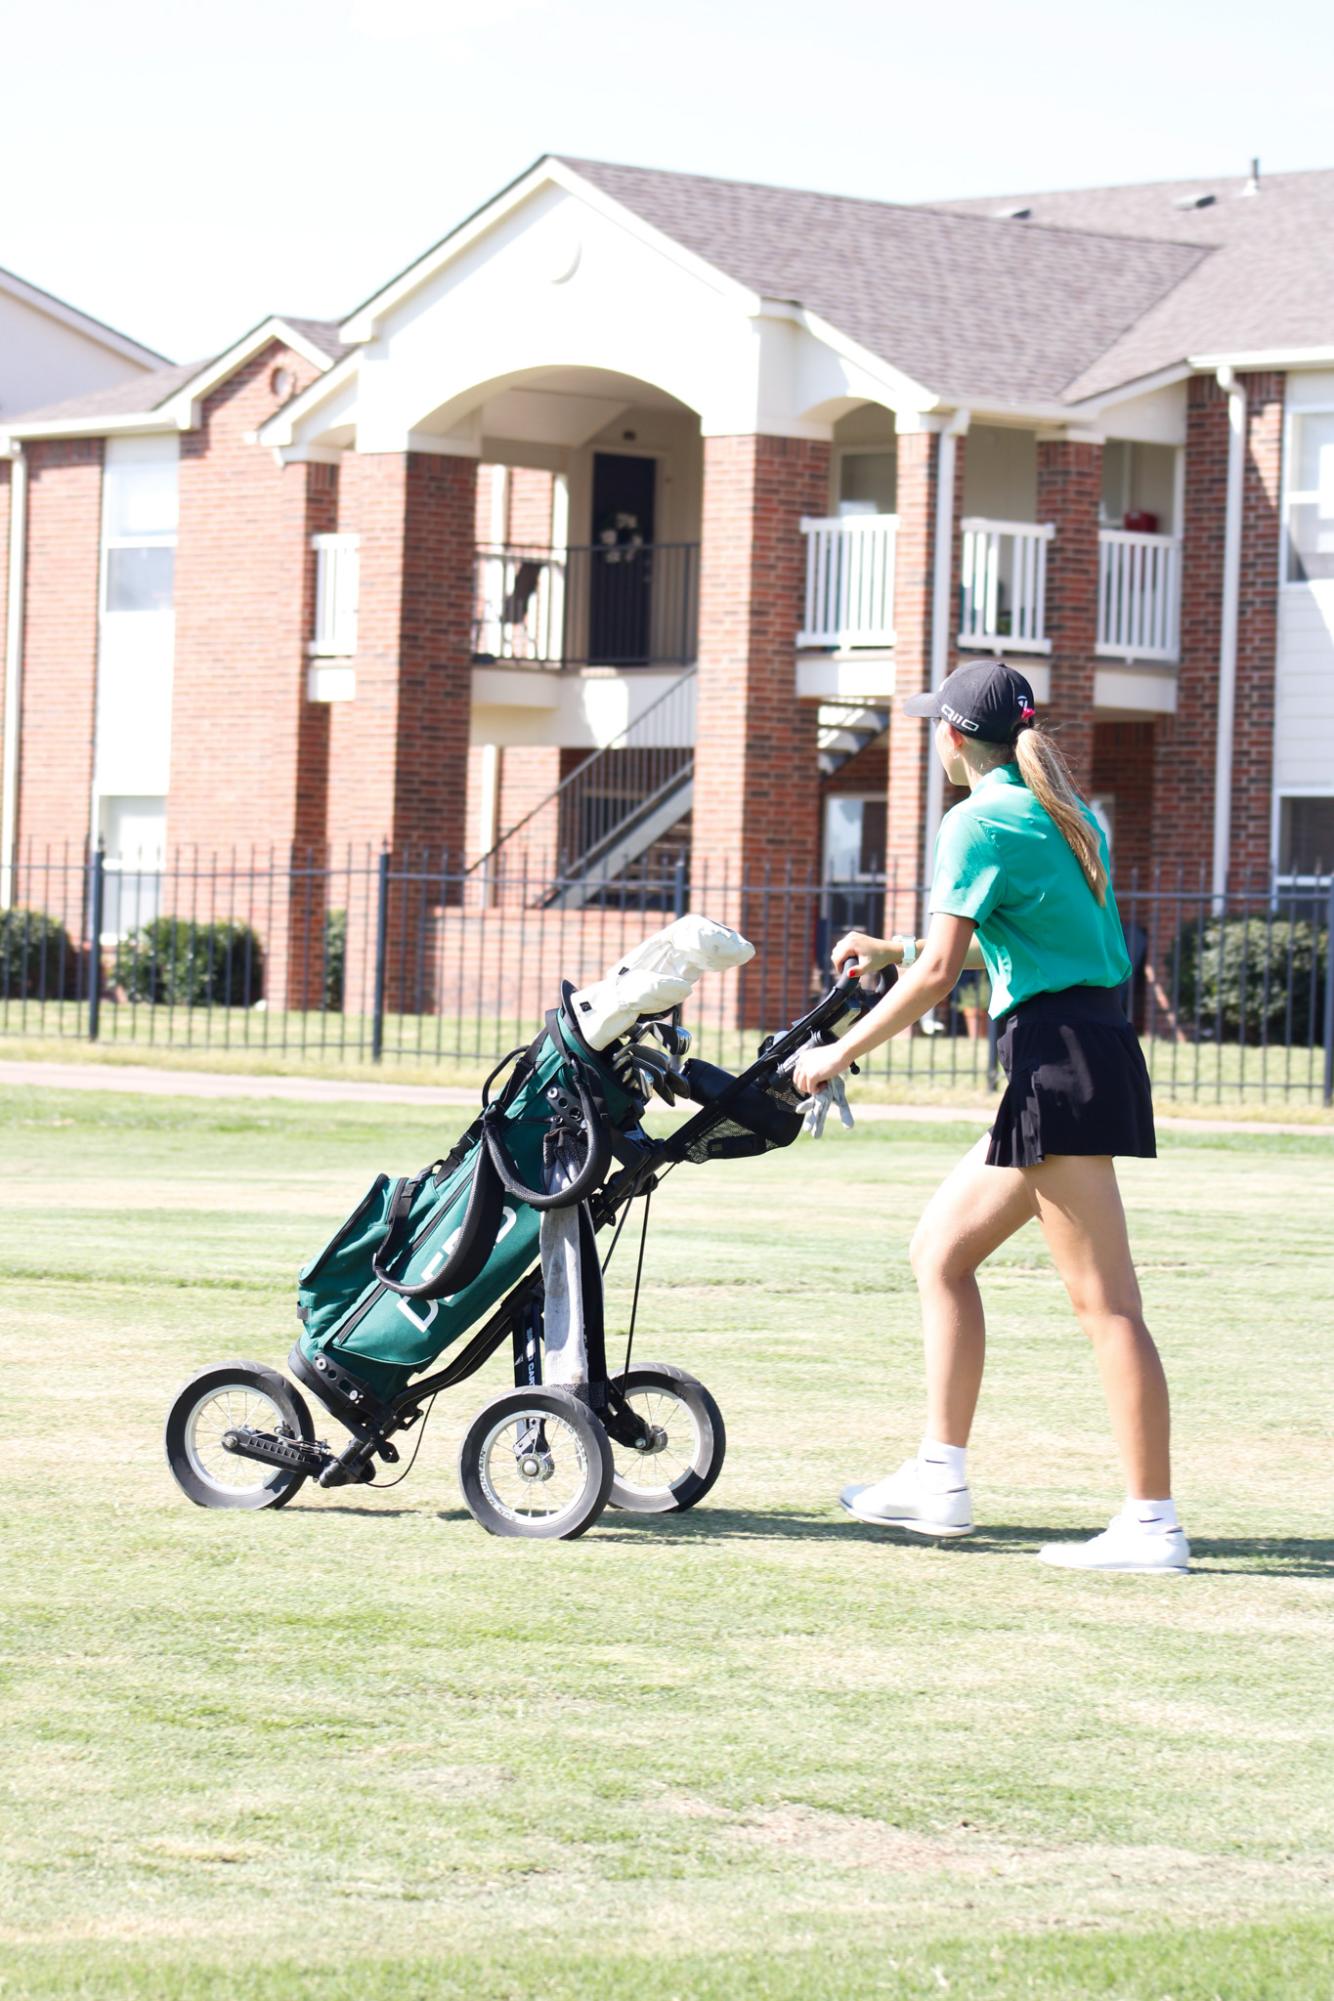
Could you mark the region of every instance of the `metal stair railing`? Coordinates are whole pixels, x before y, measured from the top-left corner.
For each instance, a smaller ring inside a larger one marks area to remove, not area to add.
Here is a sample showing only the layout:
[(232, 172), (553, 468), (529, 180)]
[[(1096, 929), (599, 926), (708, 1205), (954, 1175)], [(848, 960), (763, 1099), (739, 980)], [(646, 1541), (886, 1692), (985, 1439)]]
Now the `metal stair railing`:
[(554, 812), (553, 875), (566, 877), (583, 874), (590, 858), (606, 850), (615, 838), (693, 774), (697, 670), (693, 665), (604, 746), (593, 751), (549, 793), (501, 835), (491, 849), (468, 868), (468, 876), (494, 876), (512, 843), (542, 815)]

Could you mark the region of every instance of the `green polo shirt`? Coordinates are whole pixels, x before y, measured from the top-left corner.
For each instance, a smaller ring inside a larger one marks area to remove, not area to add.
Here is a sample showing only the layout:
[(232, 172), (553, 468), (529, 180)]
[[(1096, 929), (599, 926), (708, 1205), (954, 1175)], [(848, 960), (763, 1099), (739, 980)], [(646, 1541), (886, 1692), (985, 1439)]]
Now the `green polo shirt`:
[[(942, 820), (936, 846), (930, 911), (973, 919), (991, 985), (990, 1014), (998, 1018), (1032, 995), (1080, 986), (1117, 988), (1130, 976), (1131, 966), (1113, 893), (1100, 906), (1074, 854), (1052, 818), (1025, 785), (1014, 763), (991, 770)], [(1096, 833), (1104, 865), (1110, 871), (1107, 842), (1087, 806), (1085, 816)]]

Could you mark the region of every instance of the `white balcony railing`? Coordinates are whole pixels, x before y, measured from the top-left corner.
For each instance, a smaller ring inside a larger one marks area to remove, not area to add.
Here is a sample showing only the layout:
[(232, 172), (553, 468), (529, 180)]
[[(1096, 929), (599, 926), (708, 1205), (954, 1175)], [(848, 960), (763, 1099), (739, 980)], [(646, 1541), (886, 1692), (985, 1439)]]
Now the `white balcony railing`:
[(962, 521), (962, 561), (959, 645), (1040, 653), (1051, 651), (1045, 627), (1046, 549), (1055, 532), (1052, 524), (1027, 523), (969, 517)]
[(1175, 661), (1179, 658), (1180, 589), (1180, 541), (1174, 536), (1106, 529), (1099, 534), (1099, 579), (1097, 652), (1128, 660)]
[(894, 642), (895, 555), (898, 520), (895, 515), (853, 515), (833, 518), (803, 518), (801, 525), (807, 553), (805, 622), (797, 638), (797, 647), (850, 647), (891, 646)]

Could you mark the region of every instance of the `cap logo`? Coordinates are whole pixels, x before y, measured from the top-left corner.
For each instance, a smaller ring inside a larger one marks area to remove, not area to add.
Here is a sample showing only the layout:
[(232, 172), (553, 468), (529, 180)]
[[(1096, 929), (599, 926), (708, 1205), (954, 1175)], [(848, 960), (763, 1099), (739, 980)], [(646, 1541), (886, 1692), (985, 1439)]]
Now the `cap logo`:
[(968, 733), (977, 733), (979, 726), (977, 721), (964, 715), (953, 708), (949, 704), (942, 701), (940, 705), (942, 715), (957, 728)]

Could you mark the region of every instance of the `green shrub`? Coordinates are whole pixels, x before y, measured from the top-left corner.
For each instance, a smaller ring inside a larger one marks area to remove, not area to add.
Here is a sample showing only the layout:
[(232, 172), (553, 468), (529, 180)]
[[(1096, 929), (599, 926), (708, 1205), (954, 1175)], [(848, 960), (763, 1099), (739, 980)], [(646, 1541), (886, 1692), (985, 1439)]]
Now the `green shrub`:
[(1178, 995), (1178, 1021), (1189, 1031), (1198, 1022), (1201, 1036), (1240, 1039), (1243, 1027), (1247, 1041), (1319, 1043), (1323, 1040), (1326, 934), (1308, 921), (1269, 920), (1259, 917), (1210, 919), (1185, 927), (1173, 947), (1173, 989)]
[(346, 957), (347, 913), (342, 909), (326, 911), (324, 923), (324, 969), (323, 1005), (326, 1011), (340, 1011), (344, 1008)]
[(40, 911), (18, 907), (0, 911), (0, 999), (67, 998), (76, 996), (80, 989), (80, 959), (62, 923)]
[(252, 1006), (261, 998), (263, 989), (263, 957), (259, 940), (250, 926), (228, 921), (207, 923), (181, 918), (157, 917), (121, 941), (115, 954), (114, 981), (130, 1001), (164, 1004)]

